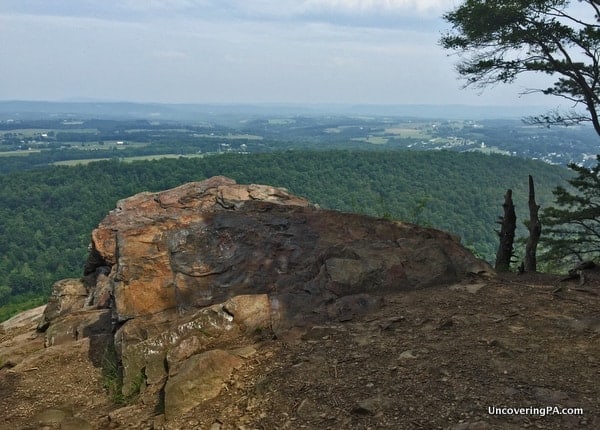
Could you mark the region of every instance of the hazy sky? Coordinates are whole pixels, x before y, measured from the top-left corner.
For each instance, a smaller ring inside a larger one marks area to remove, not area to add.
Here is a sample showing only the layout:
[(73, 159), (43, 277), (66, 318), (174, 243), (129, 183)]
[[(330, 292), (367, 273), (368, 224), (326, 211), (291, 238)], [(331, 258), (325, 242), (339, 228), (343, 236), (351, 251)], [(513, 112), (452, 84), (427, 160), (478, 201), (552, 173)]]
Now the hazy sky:
[(438, 39), (448, 26), (440, 16), (460, 4), (460, 0), (0, 0), (0, 100), (43, 100), (90, 99), (121, 101), (192, 103), (263, 103), (473, 104), (478, 105), (555, 105), (559, 101), (541, 96), (518, 96), (533, 81), (486, 90), (464, 89), (453, 67), (458, 59), (439, 48)]

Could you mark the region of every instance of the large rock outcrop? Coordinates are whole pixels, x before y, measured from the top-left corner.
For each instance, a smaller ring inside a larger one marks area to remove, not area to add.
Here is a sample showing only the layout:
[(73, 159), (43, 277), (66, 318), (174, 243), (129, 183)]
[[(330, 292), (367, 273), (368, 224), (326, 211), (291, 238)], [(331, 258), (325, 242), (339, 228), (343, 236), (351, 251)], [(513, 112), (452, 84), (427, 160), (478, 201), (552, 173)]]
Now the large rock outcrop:
[[(177, 406), (166, 414), (168, 418), (217, 393), (224, 377), (243, 362), (234, 353), (219, 350), (222, 341), (270, 330), (277, 335), (292, 327), (300, 327), (330, 320), (344, 321), (381, 304), (379, 293), (423, 288), (457, 282), (469, 273), (492, 272), (489, 266), (476, 258), (447, 233), (406, 223), (320, 209), (280, 188), (261, 185), (240, 185), (225, 177), (214, 177), (205, 181), (192, 183), (159, 193), (142, 193), (121, 201), (93, 232), (91, 248), (82, 284), (72, 281), (59, 282), (39, 330), (46, 330), (48, 345), (84, 336), (110, 336), (123, 372), (123, 393), (127, 395), (143, 390), (158, 403)], [(213, 375), (192, 376), (196, 368), (216, 369)]]

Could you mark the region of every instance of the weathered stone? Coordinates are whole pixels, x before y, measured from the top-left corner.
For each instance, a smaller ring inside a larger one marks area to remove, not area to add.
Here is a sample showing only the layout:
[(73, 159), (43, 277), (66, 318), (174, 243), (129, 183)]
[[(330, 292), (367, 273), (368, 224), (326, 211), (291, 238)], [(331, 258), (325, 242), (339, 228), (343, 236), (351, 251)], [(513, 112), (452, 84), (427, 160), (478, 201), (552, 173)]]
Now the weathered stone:
[(416, 356), (415, 356), (412, 350), (406, 350), (399, 355), (399, 359), (414, 359), (418, 357)]
[(224, 383), (231, 375), (234, 369), (239, 368), (243, 363), (241, 359), (221, 350), (212, 350), (193, 356), (187, 360), (176, 375), (171, 376), (165, 386), (165, 415), (168, 421), (179, 414), (187, 411), (207, 400), (214, 398), (220, 393)]
[(237, 348), (228, 352), (238, 357), (242, 358), (247, 359), (253, 356), (257, 353), (257, 351), (254, 347), (250, 346), (246, 346), (246, 347)]
[(185, 338), (177, 345), (170, 350), (167, 354), (167, 362), (172, 363), (176, 363), (181, 362), (194, 355), (201, 351), (203, 344), (200, 340), (198, 336), (194, 335)]
[(4, 332), (21, 328), (28, 328), (33, 327), (34, 329), (41, 324), (46, 305), (44, 305), (20, 313), (5, 321), (0, 324), (0, 329)]
[(352, 413), (360, 415), (375, 415), (382, 409), (384, 405), (388, 403), (387, 399), (384, 399), (378, 396), (376, 397), (372, 397), (358, 401), (352, 409)]
[(111, 332), (111, 313), (109, 309), (97, 310), (81, 311), (66, 315), (53, 321), (45, 333), (45, 346), (48, 347), (78, 340), (84, 338), (99, 335), (104, 335)]
[[(375, 219), (358, 215), (319, 210), (284, 190), (261, 185), (238, 185), (228, 178), (217, 177), (200, 183), (192, 183), (159, 193), (143, 193), (121, 201), (94, 232), (88, 272), (104, 264), (112, 267), (109, 277), (114, 288), (115, 312), (120, 321), (169, 310), (208, 306), (242, 294), (278, 294), (289, 313), (296, 314), (301, 302), (327, 317), (323, 302), (346, 295), (391, 289), (409, 289), (458, 280), (468, 271), (490, 271), (490, 267), (475, 258), (446, 233), (409, 224)], [(95, 288), (109, 291), (106, 279), (99, 276)]]
[(46, 329), (51, 322), (57, 318), (68, 313), (82, 309), (86, 301), (88, 293), (82, 279), (65, 279), (54, 283), (51, 295), (48, 301), (42, 320), (38, 326), (38, 330), (42, 331)]
[(236, 324), (242, 328), (249, 332), (258, 329), (263, 329), (271, 326), (271, 314), (269, 297), (265, 294), (258, 294), (256, 295), (241, 295), (233, 297), (223, 304), (223, 309), (228, 313), (232, 315)]
[[(137, 318), (126, 322), (116, 334), (116, 346), (123, 365), (123, 390), (126, 395), (131, 394), (143, 371), (147, 384), (156, 384), (164, 381), (168, 375), (176, 372), (182, 361), (199, 352), (215, 338), (223, 339), (238, 336), (243, 332), (255, 328), (254, 324), (270, 323), (269, 303), (265, 295), (259, 295), (256, 299), (251, 296), (236, 296), (224, 303), (204, 308), (185, 318), (174, 318), (169, 312), (151, 317)], [(168, 372), (164, 364), (168, 363)], [(174, 321), (169, 320), (173, 317)]]
[(113, 301), (113, 296), (114, 288), (113, 281), (108, 275), (108, 273), (104, 273), (101, 270), (96, 276), (94, 285), (96, 286), (92, 292), (92, 296), (88, 298), (89, 304), (96, 308), (111, 308)]

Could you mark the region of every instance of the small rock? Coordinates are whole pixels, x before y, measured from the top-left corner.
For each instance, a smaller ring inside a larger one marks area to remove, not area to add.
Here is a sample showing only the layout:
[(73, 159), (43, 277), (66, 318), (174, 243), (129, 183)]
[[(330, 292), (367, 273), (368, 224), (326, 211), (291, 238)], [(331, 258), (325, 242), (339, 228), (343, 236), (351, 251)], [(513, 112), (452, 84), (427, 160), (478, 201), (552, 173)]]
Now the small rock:
[(237, 348), (233, 350), (230, 351), (230, 353), (238, 357), (242, 358), (247, 359), (255, 355), (257, 351), (254, 347), (250, 346), (246, 346), (246, 347)]
[(437, 328), (438, 330), (447, 329), (453, 326), (454, 324), (452, 318), (448, 318), (444, 320), (443, 320), (438, 324)]
[(222, 350), (212, 350), (194, 356), (185, 361), (177, 375), (170, 377), (165, 386), (165, 413), (168, 420), (180, 413), (188, 411), (203, 402), (218, 396), (223, 386), (223, 382), (229, 378), (234, 369), (241, 367), (243, 363), (241, 359)]
[(381, 407), (381, 399), (378, 397), (374, 397), (359, 401), (352, 409), (352, 413), (360, 415), (375, 415)]
[(418, 357), (414, 355), (412, 350), (408, 350), (403, 352), (399, 355), (400, 360), (401, 359), (415, 359)]

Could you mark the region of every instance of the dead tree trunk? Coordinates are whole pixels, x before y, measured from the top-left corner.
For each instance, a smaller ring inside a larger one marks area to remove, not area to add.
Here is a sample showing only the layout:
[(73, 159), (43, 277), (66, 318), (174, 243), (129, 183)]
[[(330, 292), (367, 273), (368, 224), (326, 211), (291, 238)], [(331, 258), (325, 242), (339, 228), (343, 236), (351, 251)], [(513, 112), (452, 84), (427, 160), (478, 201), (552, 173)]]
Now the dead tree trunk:
[(498, 222), (501, 226), (501, 230), (498, 233), (500, 240), (499, 246), (496, 257), (495, 268), (496, 270), (506, 272), (510, 270), (510, 265), (513, 254), (513, 248), (516, 226), (516, 217), (514, 205), (512, 199), (512, 190), (508, 189), (505, 195), (505, 200), (503, 204), (504, 216), (501, 216)]
[(541, 224), (538, 215), (540, 207), (535, 200), (535, 195), (534, 182), (532, 176), (529, 174), (529, 202), (528, 200), (530, 216), (528, 225), (529, 235), (526, 245), (524, 268), (526, 272), (537, 272), (537, 267), (536, 252), (541, 233)]

